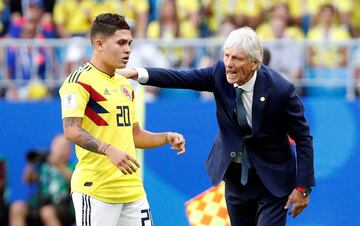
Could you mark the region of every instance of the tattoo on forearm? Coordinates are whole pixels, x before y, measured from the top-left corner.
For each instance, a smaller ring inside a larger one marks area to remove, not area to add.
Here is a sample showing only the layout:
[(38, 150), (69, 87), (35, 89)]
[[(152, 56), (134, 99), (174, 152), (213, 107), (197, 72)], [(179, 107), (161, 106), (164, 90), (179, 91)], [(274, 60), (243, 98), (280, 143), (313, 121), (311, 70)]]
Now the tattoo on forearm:
[(83, 128), (79, 127), (78, 126), (79, 134), (76, 139), (77, 139), (79, 143), (78, 144), (82, 147), (90, 151), (95, 152), (97, 153), (100, 142), (85, 130)]
[(65, 128), (70, 127), (75, 125), (79, 125), (81, 122), (81, 118), (71, 117), (69, 118), (64, 118), (63, 120), (63, 124)]
[(77, 131), (77, 135), (75, 138), (74, 142), (78, 145), (92, 152), (93, 152), (97, 153), (99, 145), (101, 142), (94, 137), (81, 127), (81, 122), (82, 118), (74, 117), (70, 117), (68, 118), (64, 118), (63, 122), (64, 126), (64, 128), (71, 127), (76, 127)]

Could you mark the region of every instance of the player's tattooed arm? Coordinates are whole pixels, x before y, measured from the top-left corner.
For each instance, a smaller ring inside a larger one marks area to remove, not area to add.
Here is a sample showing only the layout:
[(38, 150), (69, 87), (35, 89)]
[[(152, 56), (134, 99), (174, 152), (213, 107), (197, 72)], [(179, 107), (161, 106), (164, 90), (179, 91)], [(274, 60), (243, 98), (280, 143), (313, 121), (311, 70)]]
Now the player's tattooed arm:
[(67, 117), (63, 119), (63, 126), (65, 137), (71, 141), (84, 148), (92, 152), (98, 153), (99, 146), (100, 146), (102, 142), (97, 139), (81, 127), (81, 124), (82, 118), (78, 117)]
[(127, 153), (101, 141), (97, 139), (81, 127), (82, 118), (76, 117), (68, 117), (63, 119), (63, 125), (65, 137), (71, 141), (84, 148), (92, 152), (97, 153), (108, 156), (111, 161), (124, 175), (129, 174), (135, 173), (140, 166), (136, 159), (132, 157)]

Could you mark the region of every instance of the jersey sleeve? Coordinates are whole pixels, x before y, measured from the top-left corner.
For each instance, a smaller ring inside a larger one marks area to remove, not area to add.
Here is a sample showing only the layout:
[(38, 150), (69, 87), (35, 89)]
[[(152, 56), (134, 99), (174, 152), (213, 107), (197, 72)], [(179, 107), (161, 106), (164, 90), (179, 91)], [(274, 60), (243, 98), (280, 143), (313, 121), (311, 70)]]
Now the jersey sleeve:
[(85, 89), (84, 87), (77, 83), (69, 83), (66, 80), (60, 89), (59, 93), (60, 93), (61, 100), (62, 118), (71, 117), (79, 117), (83, 118), (84, 116), (86, 107), (89, 100), (89, 94)]

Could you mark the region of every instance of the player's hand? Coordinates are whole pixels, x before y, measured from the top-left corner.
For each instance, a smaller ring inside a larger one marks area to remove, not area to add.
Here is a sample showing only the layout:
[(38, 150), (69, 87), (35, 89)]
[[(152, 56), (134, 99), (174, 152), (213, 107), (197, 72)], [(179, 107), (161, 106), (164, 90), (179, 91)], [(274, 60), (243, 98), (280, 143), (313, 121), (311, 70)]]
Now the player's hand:
[(119, 168), (124, 175), (131, 174), (136, 172), (139, 167), (140, 169), (140, 164), (133, 158), (127, 153), (112, 146), (109, 146), (107, 152), (106, 150), (106, 154), (111, 161), (115, 166)]
[(138, 78), (138, 74), (137, 70), (136, 70), (132, 68), (124, 68), (120, 69), (117, 69), (116, 72), (117, 73), (125, 77), (126, 78), (136, 80)]
[(178, 133), (168, 132), (166, 138), (168, 143), (172, 145), (171, 149), (172, 148), (174, 150), (178, 150), (177, 155), (181, 155), (185, 153), (185, 141), (184, 136)]
[(284, 208), (287, 209), (289, 208), (291, 204), (293, 204), (293, 208), (291, 210), (288, 214), (289, 215), (293, 215), (293, 218), (296, 218), (307, 206), (309, 202), (309, 197), (304, 197), (298, 190), (294, 189), (288, 198), (288, 200)]

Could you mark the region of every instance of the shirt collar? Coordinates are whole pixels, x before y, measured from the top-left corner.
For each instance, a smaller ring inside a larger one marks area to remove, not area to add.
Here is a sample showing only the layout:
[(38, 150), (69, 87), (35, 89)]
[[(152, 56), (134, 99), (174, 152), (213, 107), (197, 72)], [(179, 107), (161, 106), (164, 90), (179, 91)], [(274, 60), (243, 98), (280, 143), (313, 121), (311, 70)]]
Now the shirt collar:
[(238, 87), (242, 89), (246, 92), (252, 92), (254, 89), (256, 79), (257, 75), (257, 71), (256, 69), (251, 79), (243, 85), (239, 86), (238, 84), (234, 84), (234, 87), (237, 88), (238, 88)]
[(89, 61), (87, 64), (88, 64), (92, 67), (96, 69), (94, 70), (97, 70), (99, 73), (100, 74), (103, 76), (107, 77), (108, 78), (113, 78), (115, 74), (116, 76), (116, 73), (114, 73), (114, 75), (110, 75), (106, 73), (98, 68), (93, 64)]

